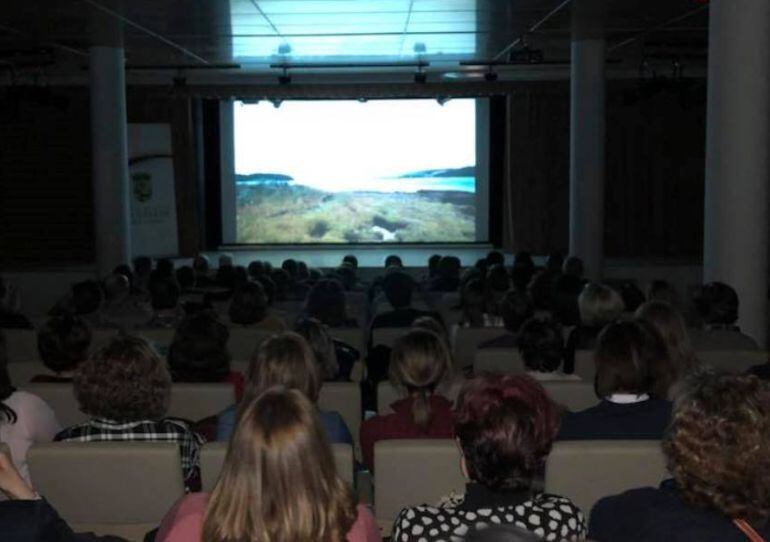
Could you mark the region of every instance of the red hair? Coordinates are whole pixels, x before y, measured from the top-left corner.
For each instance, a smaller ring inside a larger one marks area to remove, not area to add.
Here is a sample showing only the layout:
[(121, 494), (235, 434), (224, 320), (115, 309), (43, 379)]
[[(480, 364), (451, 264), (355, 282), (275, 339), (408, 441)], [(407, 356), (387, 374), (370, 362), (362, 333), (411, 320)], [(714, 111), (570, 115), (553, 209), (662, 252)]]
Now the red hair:
[(466, 462), (470, 478), (494, 490), (529, 488), (533, 479), (542, 469), (557, 432), (559, 417), (557, 408), (540, 384), (526, 375), (494, 375), (484, 374), (468, 382), (460, 393), (456, 415), (455, 433), (459, 440)]

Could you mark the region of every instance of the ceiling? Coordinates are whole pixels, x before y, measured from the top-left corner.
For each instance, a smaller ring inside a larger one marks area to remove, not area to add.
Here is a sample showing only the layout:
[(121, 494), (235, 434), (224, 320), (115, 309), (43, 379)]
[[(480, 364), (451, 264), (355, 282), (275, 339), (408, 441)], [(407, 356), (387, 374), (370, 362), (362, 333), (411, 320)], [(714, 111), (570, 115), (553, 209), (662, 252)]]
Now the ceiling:
[[(90, 46), (112, 42), (122, 31), (128, 68), (138, 71), (255, 75), (280, 73), (279, 65), (290, 65), (292, 73), (333, 71), (351, 73), (381, 70), (400, 72), (421, 70), (454, 74), (480, 69), (466, 65), (473, 62), (508, 61), (511, 50), (521, 63), (524, 48), (542, 52), (542, 63), (526, 66), (495, 66), (494, 71), (535, 70), (547, 66), (568, 66), (574, 1), (566, 0), (95, 0), (2, 0), (0, 11), (0, 74), (16, 77), (51, 77), (59, 75), (83, 75)], [(674, 63), (701, 70), (705, 64), (708, 17), (707, 1), (701, 0), (607, 0), (605, 32), (611, 66), (636, 71), (646, 61), (665, 67)]]

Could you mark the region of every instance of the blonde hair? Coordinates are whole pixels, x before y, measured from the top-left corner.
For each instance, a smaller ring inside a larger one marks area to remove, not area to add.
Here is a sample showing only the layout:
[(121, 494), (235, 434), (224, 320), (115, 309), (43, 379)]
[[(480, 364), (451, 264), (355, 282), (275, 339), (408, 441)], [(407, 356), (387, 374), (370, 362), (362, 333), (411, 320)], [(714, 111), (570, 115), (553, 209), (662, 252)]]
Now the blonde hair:
[(580, 315), (581, 323), (586, 326), (593, 327), (602, 327), (614, 321), (620, 317), (625, 309), (624, 303), (618, 292), (607, 286), (594, 283), (588, 283), (583, 289), (578, 298), (578, 304)]
[(252, 400), (242, 411), (230, 443), (221, 474), (209, 500), (203, 523), (202, 538), (203, 542), (263, 542), (270, 541), (293, 542), (341, 542), (356, 519), (356, 504), (349, 487), (337, 474), (332, 453), (314, 406), (301, 392), (274, 386)]
[(314, 353), (301, 335), (293, 332), (285, 332), (273, 336), (261, 343), (252, 356), (247, 373), (246, 396), (251, 397), (258, 395), (268, 388), (278, 385), (301, 391), (309, 399), (314, 403), (317, 401), (322, 382), (319, 366), (316, 362)]
[(397, 386), (403, 386), (414, 398), (412, 409), (412, 420), (421, 430), (426, 431), (431, 421), (431, 414), (429, 397), (435, 390), (437, 386), (451, 374), (451, 356), (448, 348), (444, 341), (435, 333), (425, 329), (414, 329), (395, 341), (391, 353), (389, 367), (389, 375), (391, 382)]

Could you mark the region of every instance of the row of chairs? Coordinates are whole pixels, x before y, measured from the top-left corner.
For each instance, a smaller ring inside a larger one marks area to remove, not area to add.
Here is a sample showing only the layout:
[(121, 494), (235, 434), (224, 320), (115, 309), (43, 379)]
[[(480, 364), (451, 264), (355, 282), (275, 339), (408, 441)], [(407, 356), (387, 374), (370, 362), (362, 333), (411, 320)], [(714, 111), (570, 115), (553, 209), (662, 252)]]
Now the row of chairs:
[[(178, 447), (170, 443), (55, 443), (35, 446), (29, 450), (28, 461), (35, 486), (76, 530), (123, 536), (131, 540), (141, 540), (144, 533), (154, 528), (173, 504), (184, 493)], [(556, 443), (548, 459), (543, 483), (546, 492), (568, 496), (587, 514), (598, 499), (635, 487), (654, 486), (667, 477), (665, 460), (658, 441), (577, 441)], [(450, 493), (462, 493), (466, 482), (460, 470), (460, 452), (453, 440), (390, 440), (375, 445), (376, 485), (374, 505), (376, 517), (386, 537), (398, 512), (405, 506), (436, 502)], [(225, 443), (212, 443), (204, 446), (201, 452), (201, 477), (204, 491), (211, 491), (216, 483), (226, 454)], [(332, 448), (338, 471), (344, 480), (353, 484), (353, 451), (349, 445), (334, 444)]]

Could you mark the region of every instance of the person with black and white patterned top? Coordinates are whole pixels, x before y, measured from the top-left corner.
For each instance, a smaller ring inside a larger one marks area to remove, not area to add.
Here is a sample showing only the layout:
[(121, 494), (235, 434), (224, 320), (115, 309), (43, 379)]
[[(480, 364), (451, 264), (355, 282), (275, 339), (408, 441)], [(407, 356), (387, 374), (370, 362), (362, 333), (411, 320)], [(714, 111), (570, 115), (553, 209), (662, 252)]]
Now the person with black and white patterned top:
[(458, 397), (455, 432), (462, 454), (461, 468), (469, 481), (464, 495), (447, 498), (436, 506), (422, 505), (403, 509), (395, 520), (392, 541), (397, 542), (460, 542), (470, 530), (493, 524), (514, 525), (532, 532), (545, 541), (563, 541), (582, 540), (587, 532), (584, 517), (577, 506), (565, 497), (543, 493), (534, 488), (534, 479), (543, 469), (558, 428), (558, 411), (539, 383), (524, 375), (485, 375), (469, 381)]

